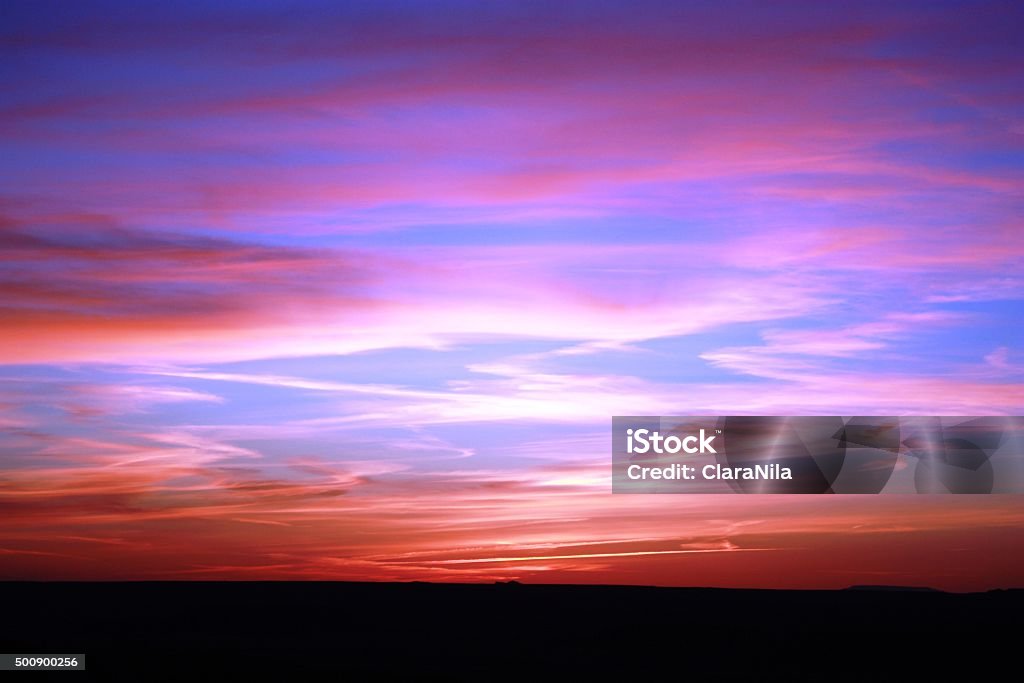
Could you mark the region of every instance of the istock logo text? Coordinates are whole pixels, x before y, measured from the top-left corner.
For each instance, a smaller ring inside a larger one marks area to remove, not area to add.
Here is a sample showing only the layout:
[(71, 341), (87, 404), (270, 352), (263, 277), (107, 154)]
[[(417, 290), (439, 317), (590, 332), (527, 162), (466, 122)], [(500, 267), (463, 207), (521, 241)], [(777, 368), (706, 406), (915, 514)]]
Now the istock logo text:
[(715, 439), (715, 435), (706, 436), (705, 429), (700, 429), (699, 435), (691, 435), (681, 438), (675, 435), (664, 437), (657, 431), (652, 432), (647, 429), (627, 429), (627, 452), (631, 454), (644, 454), (650, 452), (658, 454), (675, 454), (681, 451), (689, 454), (702, 453), (718, 453), (710, 443)]

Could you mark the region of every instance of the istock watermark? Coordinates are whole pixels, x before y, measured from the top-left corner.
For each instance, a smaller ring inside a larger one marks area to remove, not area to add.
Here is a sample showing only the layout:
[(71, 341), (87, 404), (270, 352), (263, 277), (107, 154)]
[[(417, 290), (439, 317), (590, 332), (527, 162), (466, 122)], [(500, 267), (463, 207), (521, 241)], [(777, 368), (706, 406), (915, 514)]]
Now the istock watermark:
[(987, 494), (1024, 493), (1024, 418), (1012, 416), (857, 416), (617, 416), (612, 419), (613, 492), (618, 493), (751, 493), (818, 494), (933, 493)]
[[(708, 453), (717, 453), (711, 443), (716, 436), (706, 436), (705, 430), (701, 429), (699, 435), (691, 435), (682, 437), (672, 434), (666, 437), (662, 436), (659, 432), (641, 428), (636, 430), (630, 428), (626, 430), (627, 436), (627, 452), (631, 454), (644, 454), (652, 451), (657, 454), (675, 454), (681, 451), (689, 454), (710, 452)], [(692, 445), (699, 442), (699, 446)]]

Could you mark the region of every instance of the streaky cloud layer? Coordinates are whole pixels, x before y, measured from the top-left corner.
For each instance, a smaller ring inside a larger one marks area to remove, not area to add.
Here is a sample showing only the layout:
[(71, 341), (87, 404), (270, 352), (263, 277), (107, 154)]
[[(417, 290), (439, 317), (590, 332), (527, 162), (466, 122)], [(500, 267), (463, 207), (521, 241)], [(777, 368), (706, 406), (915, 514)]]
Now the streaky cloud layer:
[(612, 414), (1020, 414), (1023, 404), (1024, 130), (1019, 8), (1005, 3), (868, 3), (844, 9), (813, 4), (525, 3), (190, 3), (145, 7), (116, 2), (13, 3), (0, 27), (0, 471), (0, 579), (289, 578), (478, 581), (508, 580), (790, 587), (906, 582), (962, 591), (1021, 585), (1022, 512), (1015, 498), (820, 499), (611, 495), (606, 431)]

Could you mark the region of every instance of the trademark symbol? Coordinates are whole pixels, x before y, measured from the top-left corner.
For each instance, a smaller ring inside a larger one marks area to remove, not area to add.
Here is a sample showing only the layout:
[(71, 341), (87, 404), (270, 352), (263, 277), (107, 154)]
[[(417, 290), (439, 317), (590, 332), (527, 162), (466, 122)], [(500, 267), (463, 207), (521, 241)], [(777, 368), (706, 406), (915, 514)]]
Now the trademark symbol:
[(722, 434), (723, 433), (722, 430), (718, 429), (716, 429), (716, 433), (718, 434)]

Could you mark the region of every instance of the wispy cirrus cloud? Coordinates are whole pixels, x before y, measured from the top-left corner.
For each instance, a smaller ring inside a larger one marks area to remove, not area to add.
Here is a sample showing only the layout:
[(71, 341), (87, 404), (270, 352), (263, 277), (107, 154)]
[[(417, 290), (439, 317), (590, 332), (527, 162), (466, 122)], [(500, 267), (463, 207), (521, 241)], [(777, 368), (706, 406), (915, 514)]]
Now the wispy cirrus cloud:
[[(40, 234), (19, 229), (4, 231), (9, 247), (4, 256), (7, 346), (0, 344), (0, 358), (8, 363), (79, 361), (117, 362), (211, 360), (225, 361), (274, 356), (317, 355), (404, 346), (436, 347), (466, 336), (526, 337), (615, 342), (687, 333), (739, 320), (761, 320), (792, 316), (822, 304), (824, 296), (782, 276), (764, 273), (757, 291), (739, 292), (734, 285), (745, 276), (709, 273), (699, 284), (665, 273), (652, 283), (636, 279), (616, 266), (619, 259), (632, 257), (661, 269), (671, 265), (658, 248), (640, 248), (623, 254), (607, 248), (513, 248), (359, 252), (338, 249), (316, 250), (104, 229), (85, 237), (72, 230)], [(608, 279), (621, 281), (629, 290), (612, 287)], [(579, 280), (564, 275), (578, 268)], [(462, 287), (471, 277), (474, 288)]]

